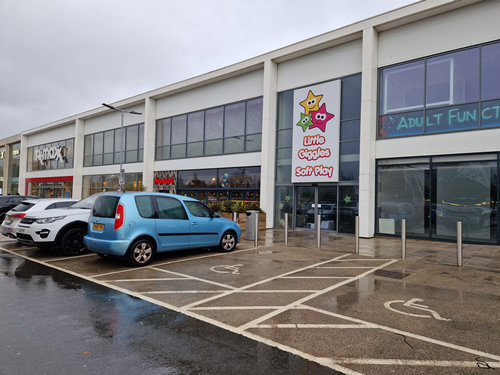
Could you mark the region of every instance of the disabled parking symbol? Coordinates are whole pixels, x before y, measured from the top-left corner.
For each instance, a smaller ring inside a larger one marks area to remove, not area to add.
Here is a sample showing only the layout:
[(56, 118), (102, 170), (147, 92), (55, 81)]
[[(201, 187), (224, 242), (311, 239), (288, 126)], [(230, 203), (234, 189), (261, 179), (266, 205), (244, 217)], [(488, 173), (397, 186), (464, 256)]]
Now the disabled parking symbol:
[(219, 273), (224, 273), (239, 274), (239, 269), (244, 265), (240, 264), (236, 264), (238, 265), (221, 265), (215, 266), (210, 268), (211, 271)]
[[(444, 318), (440, 316), (437, 312), (431, 309), (427, 306), (415, 303), (416, 302), (421, 302), (424, 300), (417, 298), (413, 298), (406, 302), (403, 300), (386, 301), (383, 306), (390, 310), (398, 313), (415, 317), (424, 318), (431, 318), (431, 316), (438, 320), (451, 321), (451, 319)], [(391, 305), (399, 303), (403, 303), (403, 306), (427, 312), (429, 314), (416, 314), (402, 311), (398, 310)]]

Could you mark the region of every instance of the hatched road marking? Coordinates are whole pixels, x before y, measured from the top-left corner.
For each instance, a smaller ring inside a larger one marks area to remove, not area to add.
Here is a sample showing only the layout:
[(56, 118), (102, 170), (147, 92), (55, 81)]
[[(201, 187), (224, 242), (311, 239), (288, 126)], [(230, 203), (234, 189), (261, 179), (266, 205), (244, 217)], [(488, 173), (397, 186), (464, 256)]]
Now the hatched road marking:
[[(185, 264), (205, 259), (233, 254), (241, 254), (255, 249), (241, 250), (226, 254), (212, 254), (168, 262), (157, 263), (140, 269), (143, 275), (145, 268), (165, 276), (161, 277), (126, 278), (127, 274), (132, 276), (136, 268), (85, 276), (55, 264), (53, 259), (41, 261), (18, 252), (0, 247), (4, 251), (128, 294), (215, 325), (222, 328), (269, 345), (274, 346), (349, 375), (360, 374), (345, 365), (448, 367), (467, 368), (480, 366), (481, 361), (428, 360), (388, 358), (340, 358), (316, 356), (282, 342), (267, 338), (252, 331), (259, 330), (288, 330), (292, 329), (309, 330), (327, 329), (336, 330), (357, 330), (361, 329), (385, 331), (410, 338), (488, 359), (487, 365), (497, 369), (500, 365), (500, 356), (397, 329), (306, 305), (310, 301), (336, 289), (359, 280), (398, 261), (393, 259), (360, 258), (350, 254), (345, 254), (314, 264), (302, 267), (239, 287), (193, 275), (161, 268), (174, 265)], [(242, 295), (269, 295), (273, 293), (284, 295), (298, 294), (292, 300), (274, 305), (264, 304), (209, 306), (230, 297)], [(282, 314), (301, 310), (318, 313), (322, 316), (339, 319), (346, 323), (285, 323), (269, 324), (267, 321)], [(274, 281), (284, 280), (290, 282), (303, 279), (316, 280), (331, 280), (331, 284), (326, 287), (302, 289), (252, 289)], [(253, 311), (261, 315), (234, 326), (201, 313), (203, 312)], [(163, 282), (171, 283), (188, 281), (211, 287), (207, 289), (180, 288), (152, 290), (140, 286), (150, 283)], [(303, 272), (317, 270), (336, 272), (352, 270), (357, 274), (352, 276), (332, 275), (304, 276), (296, 275)], [(197, 300), (176, 306), (174, 301), (159, 300), (160, 296), (175, 296), (184, 295), (199, 296)], [(210, 269), (226, 270), (226, 276), (240, 276), (239, 272), (244, 264), (214, 266)], [(414, 298), (405, 303), (406, 307), (424, 308), (435, 317), (436, 312), (423, 305), (414, 304), (421, 299)], [(332, 262), (347, 262), (364, 264), (359, 266), (331, 266)], [(402, 300), (386, 301), (392, 311), (391, 304), (406, 301)], [(375, 263), (371, 267), (365, 265), (367, 261)]]

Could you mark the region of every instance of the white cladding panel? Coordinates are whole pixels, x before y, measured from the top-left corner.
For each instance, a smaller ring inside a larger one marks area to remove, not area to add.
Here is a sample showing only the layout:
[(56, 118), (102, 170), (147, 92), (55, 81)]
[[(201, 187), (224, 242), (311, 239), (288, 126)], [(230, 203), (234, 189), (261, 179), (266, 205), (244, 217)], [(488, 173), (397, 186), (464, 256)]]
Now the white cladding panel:
[(451, 12), (429, 18), (380, 33), (379, 38), (379, 57), (378, 66), (381, 67), (465, 47), (495, 40), (500, 38), (500, 8), (497, 1), (485, 1)]
[(348, 75), (355, 74), (361, 72), (362, 60), (362, 40), (360, 39), (317, 52), (278, 64), (278, 81), (277, 90), (278, 92), (326, 81)]
[(47, 130), (43, 132), (34, 134), (27, 136), (27, 147), (31, 147), (60, 141), (73, 138), (75, 137), (75, 124), (71, 124)]
[(398, 139), (392, 139), (380, 140), (376, 142), (376, 159), (421, 156), (455, 154), (461, 154), (483, 152), (498, 152), (498, 139), (500, 139), (500, 129), (486, 129), (467, 132), (458, 132), (445, 134), (422, 136), (405, 137)]
[(156, 100), (156, 118), (159, 119), (209, 108), (218, 106), (251, 98), (258, 97), (263, 95), (263, 70), (258, 70), (249, 73), (194, 89)]
[[(85, 120), (85, 134), (91, 134), (121, 127), (121, 113), (116, 111), (112, 111), (97, 117), (90, 118)], [(143, 114), (140, 115), (124, 113), (124, 127), (131, 125), (143, 123), (144, 121), (144, 105), (140, 105), (136, 106), (124, 108), (123, 109), (127, 111), (133, 111), (138, 112)]]

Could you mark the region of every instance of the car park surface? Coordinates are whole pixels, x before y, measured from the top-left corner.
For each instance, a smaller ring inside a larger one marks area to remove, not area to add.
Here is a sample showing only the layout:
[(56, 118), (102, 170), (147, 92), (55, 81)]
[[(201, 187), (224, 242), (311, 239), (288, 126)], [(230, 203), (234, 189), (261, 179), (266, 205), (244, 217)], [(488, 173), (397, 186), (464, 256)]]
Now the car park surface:
[(407, 241), (408, 261), (397, 257), (400, 243), (395, 239), (360, 240), (360, 254), (354, 254), (354, 238), (346, 236), (323, 235), (321, 249), (315, 248), (314, 235), (294, 232), (287, 247), (283, 245), (282, 231), (267, 231), (258, 248), (252, 246), (253, 241), (244, 241), (237, 251), (229, 253), (208, 253), (203, 250), (185, 250), (160, 254), (149, 266), (134, 269), (116, 259), (102, 258), (89, 254), (72, 258), (60, 258), (49, 252), (34, 251), (30, 248), (6, 250), (97, 283), (201, 320), (272, 346), (278, 347), (346, 374), (428, 373), (435, 374), (478, 374), (489, 368), (500, 368), (498, 312), (500, 308), (500, 247), (467, 245), (464, 249), (464, 267), (448, 264), (447, 257), (453, 257), (453, 244)]
[(48, 198), (44, 199), (35, 199), (23, 200), (16, 206), (6, 213), (5, 219), (1, 225), (1, 233), (8, 237), (16, 239), (17, 237), (17, 228), (18, 224), (25, 216), (39, 211), (50, 210), (67, 207), (77, 202), (77, 199), (65, 198)]
[(228, 252), (233, 250), (240, 241), (241, 235), (241, 230), (237, 224), (232, 221), (219, 216), (199, 201), (192, 198), (178, 195), (161, 193), (150, 193), (118, 192), (99, 196), (96, 200), (89, 219), (88, 231), (84, 239), (85, 246), (90, 250), (100, 255), (111, 255), (125, 257), (133, 266), (143, 266), (149, 264), (157, 253), (169, 251), (198, 248), (215, 248)]

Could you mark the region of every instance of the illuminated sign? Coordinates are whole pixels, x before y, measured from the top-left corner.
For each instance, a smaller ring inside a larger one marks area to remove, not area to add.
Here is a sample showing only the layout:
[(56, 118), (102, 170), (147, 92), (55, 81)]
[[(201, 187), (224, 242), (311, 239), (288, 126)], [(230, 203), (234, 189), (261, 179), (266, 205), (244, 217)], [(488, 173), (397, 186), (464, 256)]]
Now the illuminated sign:
[(170, 177), (168, 178), (161, 178), (155, 177), (154, 182), (156, 184), (174, 184), (174, 178)]
[(338, 170), (339, 160), (338, 156), (339, 138), (340, 90), (340, 80), (330, 82), (300, 89), (294, 90), (293, 131), (292, 168), (291, 182), (331, 182), (338, 181)]
[(43, 166), (47, 161), (54, 160), (65, 162), (66, 160), (65, 152), (67, 148), (62, 146), (51, 146), (53, 147), (35, 150), (35, 160), (40, 162)]

